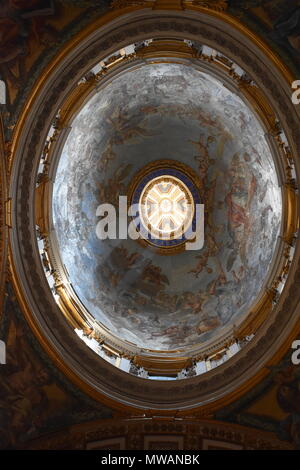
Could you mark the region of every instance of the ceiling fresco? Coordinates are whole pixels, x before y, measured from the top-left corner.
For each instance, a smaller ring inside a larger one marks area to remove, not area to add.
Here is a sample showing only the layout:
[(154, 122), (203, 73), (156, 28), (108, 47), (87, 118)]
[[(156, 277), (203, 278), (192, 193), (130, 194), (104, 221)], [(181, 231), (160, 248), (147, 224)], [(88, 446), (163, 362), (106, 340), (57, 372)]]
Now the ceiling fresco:
[(288, 2), (283, 0), (229, 0), (228, 4), (231, 12), (239, 18), (249, 23), (252, 28), (260, 30), (268, 42), (272, 41), (274, 46), (280, 46), (284, 52), (288, 52), (299, 65), (300, 55), (300, 37), (299, 33), (300, 17), (300, 0), (289, 0)]
[[(262, 288), (273, 257), (281, 221), (281, 195), (270, 151), (258, 121), (242, 100), (213, 78), (188, 66), (176, 64), (152, 64), (124, 73), (94, 95), (73, 121), (72, 128), (63, 149), (56, 176), (53, 193), (53, 219), (61, 256), (74, 290), (87, 309), (103, 324), (121, 338), (150, 349), (170, 350), (204, 342), (247, 312)], [(149, 163), (159, 159), (173, 159), (184, 163), (196, 171), (201, 182), (201, 195), (205, 208), (205, 244), (201, 251), (186, 251), (170, 256), (162, 256), (132, 240), (99, 240), (96, 235), (96, 210), (99, 204), (108, 202), (118, 205), (118, 195), (125, 195), (135, 174)]]
[[(112, 2), (107, 0), (1, 0), (0, 5), (0, 74), (7, 87), (6, 101), (4, 118), (7, 125), (5, 132), (7, 139), (9, 139), (25, 99), (38, 76), (61, 47), (88, 24), (108, 11)], [(299, 20), (300, 0), (227, 0), (227, 5), (229, 13), (261, 36), (275, 50), (297, 76), (300, 67)]]

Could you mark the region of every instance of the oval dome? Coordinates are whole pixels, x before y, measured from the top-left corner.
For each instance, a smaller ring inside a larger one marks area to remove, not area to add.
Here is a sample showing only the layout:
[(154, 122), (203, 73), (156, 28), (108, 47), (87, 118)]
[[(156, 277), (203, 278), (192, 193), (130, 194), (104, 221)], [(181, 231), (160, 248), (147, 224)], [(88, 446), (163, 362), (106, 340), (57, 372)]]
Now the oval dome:
[[(53, 222), (62, 262), (65, 267), (74, 290), (88, 311), (102, 324), (120, 338), (145, 348), (156, 350), (172, 350), (189, 346), (209, 340), (247, 314), (263, 288), (271, 265), (281, 224), (281, 194), (271, 153), (264, 131), (255, 115), (242, 99), (212, 76), (184, 64), (159, 63), (146, 65), (123, 73), (98, 90), (75, 117), (60, 157), (53, 189)], [(205, 234), (204, 247), (200, 250), (186, 250), (166, 256), (129, 238), (100, 240), (95, 232), (99, 218), (95, 215), (99, 204), (110, 203), (118, 208), (119, 196), (127, 195), (132, 182), (149, 163), (161, 160), (173, 160), (192, 170), (200, 180), (199, 193), (205, 209)]]

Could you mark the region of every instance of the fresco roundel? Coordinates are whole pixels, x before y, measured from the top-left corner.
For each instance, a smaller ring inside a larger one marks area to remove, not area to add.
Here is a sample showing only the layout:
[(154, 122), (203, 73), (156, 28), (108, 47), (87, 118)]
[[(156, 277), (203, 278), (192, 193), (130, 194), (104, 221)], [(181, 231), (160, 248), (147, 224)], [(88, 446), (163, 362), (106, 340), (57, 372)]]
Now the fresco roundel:
[[(281, 226), (282, 199), (272, 155), (265, 132), (255, 114), (240, 97), (215, 78), (188, 65), (167, 63), (153, 63), (123, 72), (98, 90), (85, 104), (73, 121), (61, 153), (54, 182), (52, 203), (53, 222), (61, 259), (75, 292), (88, 311), (103, 325), (118, 337), (144, 348), (168, 351), (200, 344), (222, 334), (248, 313), (264, 287), (272, 263)], [(184, 220), (190, 223), (192, 215), (185, 207), (186, 201), (200, 199), (205, 209), (204, 247), (198, 250), (180, 250), (168, 256), (162, 256), (158, 249), (129, 238), (99, 240), (96, 233), (98, 205), (108, 203), (118, 208), (119, 196), (134, 195), (136, 203), (146, 202), (145, 213), (141, 214), (146, 227), (150, 218), (154, 228), (153, 239), (165, 243), (174, 243), (176, 229)], [(172, 198), (164, 198), (168, 186), (172, 196), (177, 190), (182, 202), (174, 217)], [(200, 192), (194, 191), (194, 181), (185, 170), (179, 175), (179, 165), (190, 168), (200, 181)], [(143, 173), (141, 188), (130, 190), (138, 174), (153, 163), (152, 174)], [(177, 163), (167, 167), (155, 167), (162, 154), (164, 159)], [(167, 214), (162, 225), (160, 215)]]
[(133, 219), (137, 229), (143, 240), (165, 252), (175, 253), (173, 251), (167, 249), (172, 248), (182, 245), (188, 240), (192, 239), (196, 229), (196, 205), (200, 203), (199, 191), (192, 179), (188, 176), (189, 170), (185, 166), (186, 171), (180, 170), (176, 168), (176, 162), (168, 161), (164, 166), (163, 161), (157, 161), (158, 168), (154, 168), (152, 163), (149, 170), (143, 169), (144, 176), (140, 177), (136, 176), (137, 184), (130, 199), (132, 204), (137, 210)]

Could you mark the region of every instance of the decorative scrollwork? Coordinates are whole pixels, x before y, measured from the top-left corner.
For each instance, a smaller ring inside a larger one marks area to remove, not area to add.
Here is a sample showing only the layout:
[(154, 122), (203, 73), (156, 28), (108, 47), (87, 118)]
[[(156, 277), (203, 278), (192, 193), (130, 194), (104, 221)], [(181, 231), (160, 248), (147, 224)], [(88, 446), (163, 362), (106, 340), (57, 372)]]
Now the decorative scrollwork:
[(221, 12), (226, 11), (228, 7), (228, 3), (227, 0), (211, 0), (207, 1), (199, 0), (191, 0), (183, 1), (175, 0), (171, 1), (161, 0), (152, 1), (146, 0), (113, 0), (111, 3), (111, 9), (115, 10), (136, 6), (138, 7), (148, 5), (152, 3), (154, 9), (161, 8), (171, 8), (173, 2), (173, 6), (177, 8), (184, 8), (184, 4), (191, 4), (194, 6)]
[(228, 7), (228, 3), (227, 0), (213, 0), (207, 1), (197, 0), (193, 0), (192, 3), (193, 5), (205, 8), (210, 9), (217, 11), (226, 11)]
[(131, 6), (141, 6), (147, 3), (147, 0), (112, 0), (111, 5), (111, 9), (116, 10), (125, 8)]

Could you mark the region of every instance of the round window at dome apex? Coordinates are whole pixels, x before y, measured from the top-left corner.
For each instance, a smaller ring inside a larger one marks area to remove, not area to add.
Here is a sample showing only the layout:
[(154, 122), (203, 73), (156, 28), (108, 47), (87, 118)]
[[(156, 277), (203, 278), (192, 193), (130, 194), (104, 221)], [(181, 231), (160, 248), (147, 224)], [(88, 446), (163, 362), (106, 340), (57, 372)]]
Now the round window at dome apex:
[(150, 180), (146, 185), (139, 199), (139, 207), (140, 219), (146, 230), (150, 232), (151, 236), (157, 238), (164, 240), (168, 240), (180, 238), (182, 234), (188, 230), (192, 223), (195, 211), (194, 201), (191, 193), (185, 184), (176, 177), (169, 175), (163, 175)]

